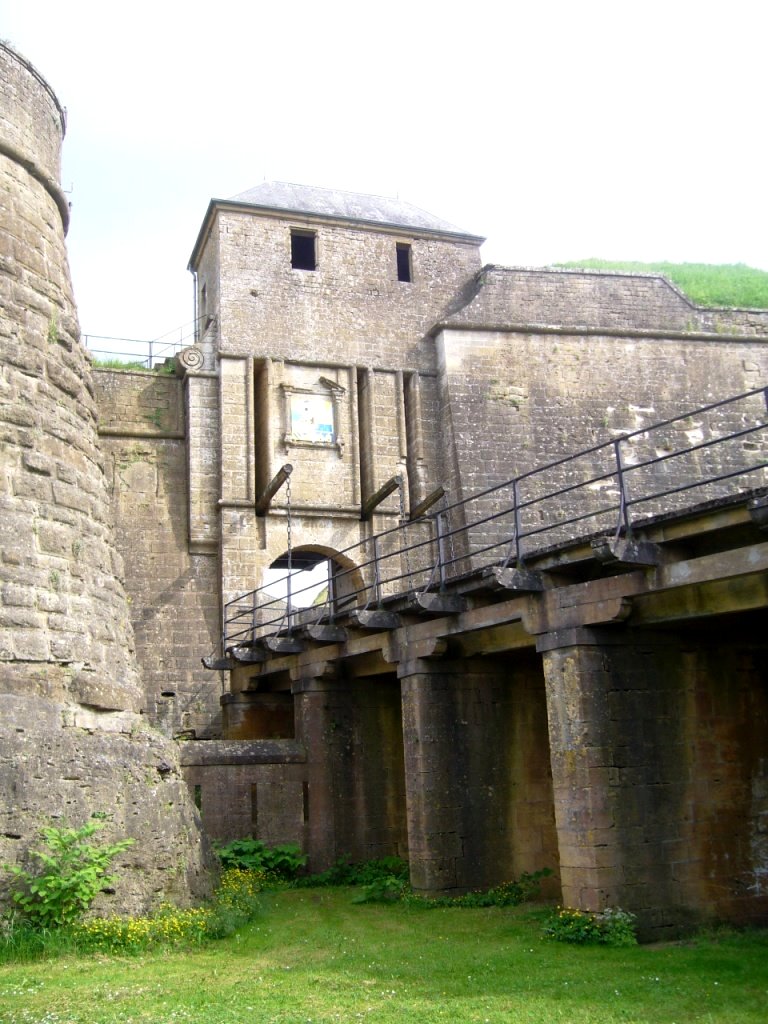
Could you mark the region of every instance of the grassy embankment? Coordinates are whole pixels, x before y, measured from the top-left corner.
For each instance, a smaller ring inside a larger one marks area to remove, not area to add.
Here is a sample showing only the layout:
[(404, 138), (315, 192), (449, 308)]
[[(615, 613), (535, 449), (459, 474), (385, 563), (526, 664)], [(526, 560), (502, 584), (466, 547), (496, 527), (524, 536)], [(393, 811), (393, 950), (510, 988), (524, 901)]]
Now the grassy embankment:
[(617, 949), (563, 945), (541, 937), (542, 909), (526, 905), (516, 908), (418, 910), (409, 906), (352, 905), (349, 889), (296, 890), (264, 896), (264, 911), (256, 921), (228, 939), (199, 948), (128, 956), (69, 957), (0, 967), (0, 1020), (5, 1024), (239, 1024), (331, 1024), (366, 1021), (370, 1024), (550, 1024), (557, 1021), (581, 1024), (763, 1024), (768, 1014), (768, 931), (699, 938), (686, 943)]
[(725, 265), (714, 265), (664, 262), (652, 263), (608, 261), (597, 259), (587, 259), (579, 261), (572, 261), (558, 265), (567, 268), (598, 269), (645, 273), (661, 273), (672, 282), (695, 304), (703, 306), (766, 309), (768, 305), (768, 272), (749, 267), (743, 264)]

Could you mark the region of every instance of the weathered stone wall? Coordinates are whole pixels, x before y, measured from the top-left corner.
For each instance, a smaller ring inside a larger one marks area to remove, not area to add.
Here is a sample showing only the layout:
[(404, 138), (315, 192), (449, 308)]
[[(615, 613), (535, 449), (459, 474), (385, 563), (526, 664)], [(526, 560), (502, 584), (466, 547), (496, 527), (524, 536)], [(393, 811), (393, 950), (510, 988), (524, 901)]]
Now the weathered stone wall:
[(301, 743), (291, 740), (206, 740), (181, 744), (181, 758), (185, 778), (199, 809), (207, 835), (221, 843), (256, 835), (269, 846), (292, 842), (306, 849), (306, 820), (308, 791), (306, 754)]
[[(409, 446), (420, 475), (412, 481), (422, 492), (438, 484), (437, 448), (433, 421), (426, 423), (423, 416), (434, 416), (434, 377), (426, 377), (424, 409), (414, 401), (406, 415), (404, 368), (434, 374), (434, 348), (425, 336), (430, 325), (465, 300), (462, 289), (479, 267), (478, 240), (400, 229), (266, 212), (227, 204), (213, 204), (193, 257), (197, 286), (197, 311), (203, 325), (215, 319), (219, 382), (218, 421), (215, 425), (220, 441), (220, 494), (205, 493), (207, 523), (220, 516), (222, 592), (224, 602), (260, 584), (263, 570), (287, 550), (287, 487), (274, 496), (267, 517), (254, 520), (253, 503), (282, 465), (291, 462), (292, 544), (330, 556), (361, 541), (370, 531), (392, 526), (401, 506), (396, 492), (378, 506), (370, 524), (360, 524), (360, 506), (393, 476), (401, 474), (406, 505), (412, 475), (405, 468)], [(328, 444), (309, 441), (293, 433), (290, 411), (303, 395), (330, 403), (333, 409), (334, 432)], [(316, 270), (294, 270), (291, 266), (291, 228), (315, 232)], [(197, 441), (212, 438), (213, 409), (190, 425), (190, 482), (210, 447)], [(412, 281), (397, 280), (396, 243), (411, 244)]]
[[(25, 173), (22, 179), (22, 193), (32, 179), (47, 192), (58, 212), (65, 234), (69, 218), (69, 207), (60, 187), (61, 141), (67, 128), (64, 111), (50, 86), (34, 67), (22, 56), (4, 44), (0, 50), (0, 73), (3, 82), (2, 99), (0, 106), (0, 152)], [(41, 208), (34, 209), (34, 204), (22, 203), (34, 224)], [(32, 252), (41, 246), (41, 238), (32, 243)]]
[(112, 902), (135, 910), (166, 894), (184, 898), (207, 890), (206, 857), (193, 807), (181, 781), (175, 749), (141, 720), (142, 695), (122, 578), (123, 563), (115, 547), (108, 496), (96, 431), (96, 410), (90, 366), (81, 345), (64, 244), (64, 217), (58, 187), (58, 156), (64, 121), (53, 93), (33, 69), (6, 46), (0, 44), (0, 203), (0, 292), (2, 299), (0, 330), (0, 670), (0, 864), (21, 861), (40, 827), (54, 819), (80, 824), (94, 810), (112, 814), (115, 834), (136, 837), (137, 843), (120, 859), (132, 869)]
[[(437, 337), (441, 392), (441, 426), (446, 450), (445, 477), (454, 501), (594, 446), (608, 445), (601, 451), (520, 483), (520, 503), (617, 469), (611, 441), (714, 401), (759, 387), (768, 377), (768, 337), (677, 336), (597, 333), (445, 329)], [(765, 415), (764, 401), (758, 396), (749, 404), (713, 412), (646, 437), (642, 432), (623, 448), (624, 463), (629, 467), (751, 425)], [(752, 439), (746, 437), (729, 447), (686, 457), (626, 474), (631, 497), (669, 486), (691, 483), (719, 460), (725, 470), (761, 461)], [(618, 505), (619, 494), (615, 478), (561, 494), (554, 501), (523, 511), (522, 529), (537, 529), (542, 518), (577, 516), (602, 506)], [(716, 496), (712, 489), (665, 497), (662, 505), (642, 507), (641, 514), (668, 510)], [(611, 518), (582, 520), (570, 528), (572, 537), (618, 526), (618, 511)], [(495, 534), (511, 536), (515, 526), (510, 517), (499, 520), (472, 538), (476, 550)], [(477, 504), (468, 515), (493, 512), (501, 502), (512, 505), (511, 491), (504, 491)], [(565, 535), (552, 533), (525, 542), (532, 545), (565, 539)], [(745, 480), (745, 486), (759, 486), (765, 478), (754, 474)]]
[[(255, 216), (252, 210), (220, 209), (198, 267), (198, 297), (205, 286), (209, 310), (220, 318), (221, 350), (242, 355), (268, 355), (276, 359), (316, 358), (365, 366), (428, 369), (433, 365), (433, 355), (423, 337), (433, 324), (451, 312), (463, 287), (480, 266), (478, 245), (431, 237), (414, 237), (401, 230), (319, 222), (290, 216)], [(315, 271), (291, 269), (290, 234), (291, 226), (316, 231), (318, 265)], [(397, 281), (395, 242), (406, 240), (412, 245), (413, 281)], [(218, 274), (219, 308), (209, 306), (217, 292)]]
[[(254, 500), (286, 462), (294, 466), (290, 481), (291, 540), (294, 547), (333, 556), (359, 543), (372, 532), (394, 526), (401, 511), (398, 492), (381, 502), (368, 522), (361, 522), (361, 504), (394, 475), (402, 475), (406, 501), (409, 487), (404, 454), (408, 445), (403, 376), (396, 372), (314, 361), (257, 359), (229, 356), (220, 361), (218, 424), (221, 441), (221, 501), (207, 504), (210, 516), (220, 517), (222, 593), (225, 602), (261, 584), (263, 570), (285, 553), (288, 543), (288, 487), (284, 485), (272, 500), (267, 516), (254, 515)], [(332, 412), (334, 431), (328, 442), (315, 443), (293, 432), (291, 405), (306, 398), (322, 400)], [(434, 446), (422, 446), (429, 457), (421, 459), (422, 483), (434, 486), (436, 471)], [(346, 560), (358, 565), (371, 556), (357, 549)], [(432, 412), (431, 406), (421, 415), (421, 433), (432, 435), (422, 417)]]
[(449, 317), (447, 322), (458, 328), (464, 326), (482, 327), (489, 330), (507, 325), (551, 325), (609, 330), (702, 332), (765, 336), (768, 331), (768, 313), (764, 310), (721, 309), (698, 307), (665, 278), (657, 275), (602, 271), (510, 268), (488, 265), (475, 277), (473, 298), (463, 308)]
[(352, 679), (331, 673), (315, 678), (307, 668), (294, 685), (297, 731), (307, 753), (307, 848), (311, 854), (311, 870), (324, 870), (343, 857), (358, 862), (393, 854), (408, 858), (408, 843), (400, 688), (394, 675)]
[(412, 884), (417, 890), (450, 892), (498, 885), (522, 873), (547, 867), (557, 872), (558, 856), (547, 740), (543, 681), (535, 659), (519, 659), (511, 670), (500, 660), (466, 660), (457, 664), (437, 659), (399, 665), (402, 688), (404, 749)]
[(692, 754), (686, 778), (685, 796), (692, 813), (684, 818), (682, 841), (673, 849), (674, 876), (685, 892), (687, 903), (703, 910), (707, 917), (740, 922), (764, 921), (768, 915), (768, 763), (765, 746), (768, 733), (768, 656), (755, 623), (714, 643), (708, 635), (697, 650), (687, 653), (683, 718), (685, 739)]
[[(474, 298), (435, 332), (441, 397), (440, 429), (447, 455), (443, 467), (454, 501), (577, 452), (598, 445), (704, 405), (762, 386), (768, 373), (768, 315), (767, 311), (706, 310), (695, 306), (660, 276), (486, 267), (477, 277)], [(715, 413), (705, 422), (670, 428), (668, 439), (654, 438), (654, 450), (643, 451), (643, 436), (636, 437), (625, 458), (629, 465), (748, 424), (726, 422), (727, 413)], [(610, 452), (594, 456), (593, 465), (572, 465), (547, 478), (551, 489), (572, 483), (591, 469), (611, 470)], [(557, 499), (564, 513), (580, 511), (581, 491)], [(674, 462), (678, 485), (684, 483), (682, 462)], [(529, 480), (524, 498), (536, 497), (536, 483)]]
[(616, 904), (639, 913), (644, 933), (658, 937), (703, 919), (758, 920), (766, 915), (765, 876), (768, 866), (765, 814), (766, 777), (764, 731), (768, 710), (764, 685), (765, 653), (757, 650), (746, 629), (741, 636), (722, 637), (715, 643), (692, 632), (687, 636), (633, 634), (615, 627), (611, 630), (574, 630), (542, 641), (564, 904), (595, 910)]
[[(218, 480), (217, 438), (208, 436), (206, 458), (194, 459), (196, 488), (189, 488), (184, 394), (188, 389), (196, 400), (196, 408), (208, 418), (216, 412), (215, 394), (205, 400), (208, 378), (182, 380), (157, 373), (95, 370), (102, 451), (116, 529), (116, 542), (126, 566), (126, 584), (143, 685), (142, 705), (152, 723), (168, 735), (186, 734), (203, 737), (220, 736), (221, 677), (202, 668), (201, 656), (217, 646), (220, 627), (219, 572), (217, 544), (207, 544), (217, 525), (207, 508), (215, 499), (214, 487)], [(190, 510), (199, 530), (197, 538), (191, 533)], [(193, 438), (200, 445), (200, 434), (196, 431)]]

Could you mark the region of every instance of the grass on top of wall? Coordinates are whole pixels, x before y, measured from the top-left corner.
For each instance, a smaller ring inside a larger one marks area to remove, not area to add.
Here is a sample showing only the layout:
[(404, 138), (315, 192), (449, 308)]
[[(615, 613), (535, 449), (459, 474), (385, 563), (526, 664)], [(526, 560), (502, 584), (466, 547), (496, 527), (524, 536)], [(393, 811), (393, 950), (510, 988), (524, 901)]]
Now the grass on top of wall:
[(613, 261), (593, 258), (557, 264), (563, 268), (581, 269), (611, 270), (649, 274), (658, 273), (664, 275), (682, 291), (693, 303), (702, 306), (768, 309), (768, 271), (760, 270), (743, 264), (715, 265), (688, 263)]
[(355, 890), (340, 888), (315, 890), (291, 889), (264, 895), (261, 916), (229, 938), (200, 948), (115, 956), (67, 957), (0, 967), (0, 1020), (7, 1024), (240, 1024), (247, 1020), (262, 1024), (437, 1024), (551, 1024), (558, 1021), (581, 1024), (764, 1024), (768, 999), (768, 931), (724, 932), (682, 943), (622, 948), (565, 945), (542, 937), (542, 924), (551, 908), (535, 907), (421, 910), (405, 905), (356, 905), (351, 902)]

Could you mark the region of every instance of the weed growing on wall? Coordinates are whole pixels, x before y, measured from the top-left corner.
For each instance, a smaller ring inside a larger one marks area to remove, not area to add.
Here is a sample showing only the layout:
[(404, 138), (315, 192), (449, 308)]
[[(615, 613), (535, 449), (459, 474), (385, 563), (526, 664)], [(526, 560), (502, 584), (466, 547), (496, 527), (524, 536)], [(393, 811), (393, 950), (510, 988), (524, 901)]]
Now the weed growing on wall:
[(37, 862), (37, 870), (30, 871), (17, 865), (8, 868), (20, 884), (11, 897), (27, 921), (35, 928), (48, 929), (71, 925), (81, 917), (101, 890), (116, 883), (115, 876), (108, 874), (109, 866), (116, 856), (133, 844), (133, 839), (125, 839), (109, 844), (97, 844), (90, 842), (91, 838), (104, 827), (103, 817), (95, 817), (78, 829), (50, 826), (42, 829), (41, 834), (45, 842), (45, 849), (31, 851), (31, 855)]

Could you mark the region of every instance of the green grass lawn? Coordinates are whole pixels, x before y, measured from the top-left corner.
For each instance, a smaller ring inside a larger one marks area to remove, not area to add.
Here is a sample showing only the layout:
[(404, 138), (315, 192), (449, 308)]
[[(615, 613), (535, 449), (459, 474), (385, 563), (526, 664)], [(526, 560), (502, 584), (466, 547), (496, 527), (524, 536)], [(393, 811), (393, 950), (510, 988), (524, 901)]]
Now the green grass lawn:
[(499, 1022), (598, 1024), (625, 1022), (764, 1024), (768, 1017), (768, 931), (733, 934), (681, 944), (617, 949), (563, 945), (541, 938), (542, 910), (530, 907), (420, 910), (404, 906), (352, 905), (350, 889), (289, 890), (265, 896), (262, 917), (231, 938), (198, 949), (118, 957), (69, 958), (0, 966), (0, 1020), (5, 1024), (142, 1024), (253, 1022), (260, 1024), (324, 1024), (365, 1021), (371, 1024)]

